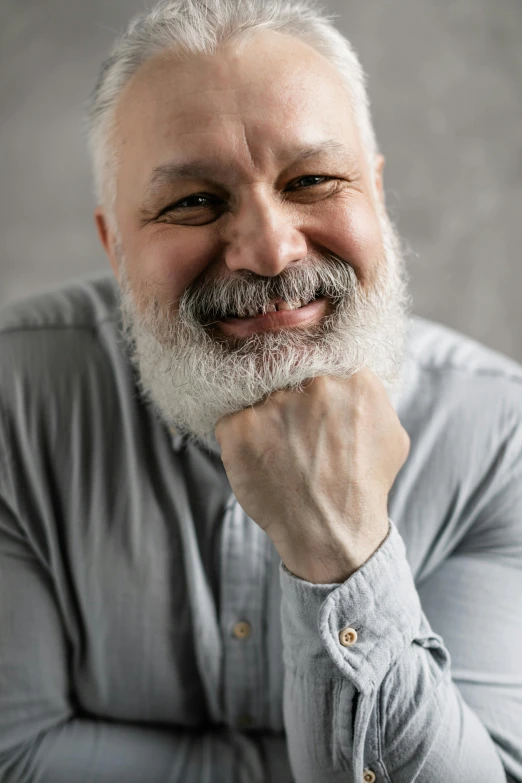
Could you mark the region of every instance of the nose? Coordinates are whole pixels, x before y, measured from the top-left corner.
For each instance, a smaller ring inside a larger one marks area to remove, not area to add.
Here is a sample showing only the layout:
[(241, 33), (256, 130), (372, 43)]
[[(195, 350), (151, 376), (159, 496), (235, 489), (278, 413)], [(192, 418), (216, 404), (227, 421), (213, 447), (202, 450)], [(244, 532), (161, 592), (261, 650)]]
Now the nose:
[(273, 195), (252, 192), (245, 197), (237, 212), (230, 216), (228, 227), (229, 239), (225, 252), (225, 261), (230, 271), (247, 270), (263, 276), (276, 276), (289, 264), (307, 257), (308, 249), (305, 237), (295, 224), (295, 216), (290, 213), (288, 205)]

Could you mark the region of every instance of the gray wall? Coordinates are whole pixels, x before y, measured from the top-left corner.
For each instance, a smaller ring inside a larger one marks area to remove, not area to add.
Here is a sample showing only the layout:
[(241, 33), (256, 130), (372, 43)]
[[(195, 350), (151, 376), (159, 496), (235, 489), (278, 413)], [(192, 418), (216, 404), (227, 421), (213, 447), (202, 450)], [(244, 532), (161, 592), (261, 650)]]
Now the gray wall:
[[(522, 269), (520, 248), (522, 235), (522, 5), (520, 0), (364, 0), (330, 2), (324, 4), (339, 13), (339, 26), (355, 45), (367, 73), (378, 137), (388, 162), (385, 170), (389, 209), (407, 243), (415, 312), (446, 323), (522, 361)], [(82, 107), (114, 35), (143, 4), (137, 0), (0, 0), (0, 305), (107, 264), (99, 246), (92, 219), (93, 202), (87, 157), (81, 132)]]

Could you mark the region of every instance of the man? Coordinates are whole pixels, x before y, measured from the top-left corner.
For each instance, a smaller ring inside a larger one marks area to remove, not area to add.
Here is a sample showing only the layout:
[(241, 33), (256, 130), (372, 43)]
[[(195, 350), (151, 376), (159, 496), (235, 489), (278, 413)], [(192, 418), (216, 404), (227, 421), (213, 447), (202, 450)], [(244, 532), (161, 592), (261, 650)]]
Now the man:
[(174, 0), (158, 6), (131, 25), (105, 65), (92, 100), (89, 128), (99, 202), (95, 220), (114, 275), (94, 275), (5, 309), (0, 320), (0, 621), (0, 781), (148, 783), (218, 781), (444, 783), (522, 781), (522, 367), (438, 324), (410, 316), (400, 243), (385, 212), (381, 157), (377, 152), (359, 63), (348, 43), (317, 10), (303, 2)]

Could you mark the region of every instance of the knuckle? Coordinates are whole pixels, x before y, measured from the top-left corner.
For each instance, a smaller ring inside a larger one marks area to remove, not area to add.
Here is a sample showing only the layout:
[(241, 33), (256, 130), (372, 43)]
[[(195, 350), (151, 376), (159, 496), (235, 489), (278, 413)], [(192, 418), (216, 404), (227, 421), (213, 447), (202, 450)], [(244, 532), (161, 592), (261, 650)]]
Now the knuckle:
[(353, 400), (352, 405), (352, 416), (356, 421), (360, 421), (366, 418), (367, 412), (366, 408), (367, 408), (365, 399), (363, 397), (359, 397)]
[(381, 384), (374, 372), (367, 367), (363, 367), (355, 376), (360, 384), (363, 386), (371, 386), (377, 385)]

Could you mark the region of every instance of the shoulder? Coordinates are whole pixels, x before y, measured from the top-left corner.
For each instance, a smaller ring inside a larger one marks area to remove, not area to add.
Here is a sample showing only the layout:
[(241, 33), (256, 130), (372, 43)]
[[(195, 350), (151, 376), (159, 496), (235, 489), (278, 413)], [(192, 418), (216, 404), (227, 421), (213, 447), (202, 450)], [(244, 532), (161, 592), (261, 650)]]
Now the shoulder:
[[(440, 532), (442, 526), (445, 532), (437, 547), (443, 553), (467, 536), (467, 546), (477, 546), (483, 551), (510, 547), (522, 552), (522, 527), (520, 523), (522, 508), (522, 366), (512, 359), (457, 331), (432, 321), (415, 316), (411, 320), (404, 361), (403, 388), (398, 414), (411, 439), (411, 451), (403, 473), (404, 485), (418, 498), (423, 508), (415, 508), (415, 515), (424, 514), (424, 526)], [(404, 512), (407, 517), (407, 503)]]
[(80, 402), (90, 400), (94, 406), (111, 397), (112, 379), (116, 366), (126, 360), (120, 346), (118, 327), (119, 313), (116, 281), (111, 275), (98, 273), (70, 281), (58, 288), (26, 298), (0, 309), (0, 413), (18, 429), (31, 427), (34, 432), (40, 431), (43, 420), (54, 422), (59, 416), (61, 426), (77, 412)]
[(123, 440), (119, 412), (133, 391), (126, 382), (126, 355), (121, 349), (118, 330), (119, 310), (116, 280), (107, 274), (98, 273), (72, 280), (57, 288), (27, 298), (0, 309), (0, 500), (10, 507), (21, 525), (26, 526), (34, 543), (50, 559), (48, 546), (53, 526), (60, 524), (62, 509), (75, 509), (85, 489), (84, 508), (90, 507), (89, 487), (100, 489), (96, 471), (105, 476), (114, 457), (115, 445)]
[(414, 317), (411, 322), (404, 363), (403, 388), (399, 416), (412, 441), (412, 453), (418, 467), (428, 460), (431, 467), (436, 466), (437, 475), (446, 476), (449, 482), (471, 483), (481, 480), (503, 462), (506, 471), (522, 463), (522, 368), (516, 361), (454, 330), (426, 319)]
[[(412, 321), (405, 358), (404, 425), (413, 440), (412, 458), (420, 472), (428, 465), (427, 480), (433, 482), (434, 476), (454, 503), (486, 503), (489, 496), (505, 493), (519, 516), (522, 503), (520, 492), (522, 477), (522, 366), (508, 357), (454, 330), (426, 319), (415, 317)], [(519, 537), (522, 531), (517, 515), (515, 526)]]
[(447, 326), (419, 316), (412, 316), (410, 323), (410, 328), (406, 351), (418, 366), (429, 371), (444, 373), (454, 370), (474, 377), (487, 375), (505, 378), (511, 380), (516, 384), (522, 384), (522, 365), (498, 351), (494, 350), (475, 340)]
[(522, 365), (500, 352), (490, 348), (455, 330), (433, 321), (417, 316), (411, 318), (405, 353), (405, 373), (406, 383), (410, 382), (412, 389), (411, 404), (420, 405), (423, 397), (429, 405), (464, 414), (467, 410), (476, 412), (481, 411), (487, 417), (488, 413), (507, 411), (506, 406), (511, 409), (512, 414), (522, 419)]
[(117, 284), (111, 273), (99, 272), (83, 276), (69, 281), (57, 288), (39, 293), (0, 308), (0, 337), (12, 334), (25, 334), (30, 338), (29, 334), (57, 330), (95, 330), (105, 322), (117, 318)]
[(0, 308), (0, 378), (28, 375), (35, 379), (38, 374), (45, 376), (70, 371), (85, 363), (90, 353), (97, 350), (100, 334), (104, 329), (114, 327), (118, 320), (117, 283), (113, 277), (105, 273), (92, 274), (72, 280), (55, 289), (34, 295)]

